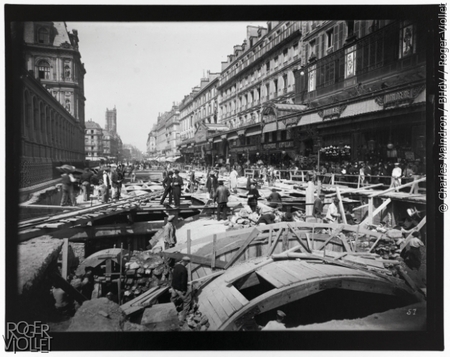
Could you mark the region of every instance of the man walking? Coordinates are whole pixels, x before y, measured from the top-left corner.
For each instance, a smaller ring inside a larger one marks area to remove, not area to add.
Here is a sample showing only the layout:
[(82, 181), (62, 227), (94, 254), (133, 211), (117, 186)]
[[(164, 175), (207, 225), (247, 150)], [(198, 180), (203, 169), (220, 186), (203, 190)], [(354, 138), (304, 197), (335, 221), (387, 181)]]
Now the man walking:
[(172, 274), (172, 279), (171, 300), (174, 304), (178, 311), (180, 311), (178, 315), (180, 326), (184, 325), (186, 320), (186, 316), (190, 309), (191, 299), (191, 288), (188, 284), (188, 272), (186, 267), (190, 262), (190, 258), (186, 256), (182, 258), (182, 260), (175, 265)]
[(179, 175), (179, 170), (175, 169), (177, 170), (174, 171), (175, 175), (172, 181), (172, 187), (175, 206), (177, 208), (181, 207), (180, 206), (181, 194), (181, 190), (183, 186), (183, 180)]
[(164, 246), (165, 250), (166, 250), (175, 246), (177, 242), (176, 233), (176, 229), (173, 223), (173, 219), (176, 217), (173, 215), (169, 215), (167, 219), (167, 223), (164, 227), (163, 235), (164, 241)]
[(83, 201), (86, 202), (90, 200), (91, 180), (93, 174), (90, 170), (90, 169), (86, 167), (83, 173), (80, 178), (81, 186), (83, 197)]
[(75, 206), (76, 206), (76, 201), (74, 188), (74, 184), (77, 180), (73, 175), (72, 173), (66, 174), (68, 173), (63, 173), (65, 174), (61, 175), (62, 179), (62, 196), (60, 205), (63, 206), (67, 205), (67, 201), (69, 200), (70, 201), (70, 205)]
[(224, 215), (224, 220), (227, 220), (227, 206), (228, 198), (230, 195), (228, 188), (224, 186), (223, 180), (218, 181), (219, 185), (214, 196), (214, 201), (217, 201), (218, 205), (217, 212), (217, 221), (221, 221), (221, 214), (223, 211)]
[(172, 203), (172, 196), (173, 196), (172, 192), (172, 188), (173, 172), (171, 171), (169, 171), (167, 176), (164, 178), (163, 183), (162, 183), (165, 190), (160, 202), (161, 205), (163, 205), (165, 199), (169, 194), (169, 205), (173, 204)]
[(229, 176), (230, 180), (230, 188), (233, 193), (236, 193), (237, 191), (237, 181), (238, 173), (235, 168), (234, 166)]

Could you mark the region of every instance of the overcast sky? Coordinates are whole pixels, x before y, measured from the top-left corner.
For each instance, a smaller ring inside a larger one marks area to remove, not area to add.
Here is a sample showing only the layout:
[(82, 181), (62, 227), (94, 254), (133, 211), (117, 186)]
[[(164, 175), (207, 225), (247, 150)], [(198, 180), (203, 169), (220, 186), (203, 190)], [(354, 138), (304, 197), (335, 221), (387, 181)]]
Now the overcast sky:
[(79, 48), (86, 71), (85, 80), (85, 95), (86, 99), (85, 114), (86, 121), (91, 119), (105, 128), (105, 110), (117, 107), (117, 130), (124, 144), (131, 144), (145, 152), (148, 133), (157, 119), (158, 113), (170, 110), (174, 101), (179, 102), (196, 86), (200, 84), (200, 79), (206, 71), (221, 72), (221, 61), (227, 61), (227, 55), (232, 53), (234, 45), (241, 44), (246, 37), (246, 25), (266, 26), (265, 22), (151, 22), (145, 23), (77, 22), (67, 22), (68, 31), (78, 30)]

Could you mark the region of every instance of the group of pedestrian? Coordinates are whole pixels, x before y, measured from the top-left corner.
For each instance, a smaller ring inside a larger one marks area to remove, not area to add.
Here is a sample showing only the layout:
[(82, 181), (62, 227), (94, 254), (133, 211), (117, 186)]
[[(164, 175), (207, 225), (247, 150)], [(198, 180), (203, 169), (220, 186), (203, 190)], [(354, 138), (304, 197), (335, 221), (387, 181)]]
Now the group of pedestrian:
[(180, 170), (176, 169), (173, 171), (169, 171), (163, 181), (164, 192), (159, 204), (163, 205), (165, 200), (168, 195), (169, 197), (169, 205), (171, 205), (173, 199), (175, 206), (175, 208), (179, 208), (181, 203), (181, 194), (184, 183), (182, 177), (178, 175)]

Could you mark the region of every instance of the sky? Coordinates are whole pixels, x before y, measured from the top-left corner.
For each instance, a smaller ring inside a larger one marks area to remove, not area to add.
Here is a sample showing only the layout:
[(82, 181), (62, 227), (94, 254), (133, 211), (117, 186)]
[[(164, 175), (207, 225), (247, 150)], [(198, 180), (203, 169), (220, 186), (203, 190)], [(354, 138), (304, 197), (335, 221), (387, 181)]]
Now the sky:
[(105, 128), (105, 111), (117, 107), (117, 131), (124, 144), (130, 144), (145, 152), (148, 134), (157, 120), (158, 114), (168, 111), (172, 108), (173, 102), (179, 102), (196, 86), (200, 85), (200, 79), (208, 72), (221, 73), (221, 61), (226, 61), (229, 54), (233, 53), (233, 46), (242, 44), (246, 36), (246, 29), (248, 25), (267, 27), (265, 22), (149, 22), (145, 23), (103, 22), (67, 22), (68, 31), (78, 30), (80, 55), (86, 69), (85, 80), (85, 121), (91, 119)]

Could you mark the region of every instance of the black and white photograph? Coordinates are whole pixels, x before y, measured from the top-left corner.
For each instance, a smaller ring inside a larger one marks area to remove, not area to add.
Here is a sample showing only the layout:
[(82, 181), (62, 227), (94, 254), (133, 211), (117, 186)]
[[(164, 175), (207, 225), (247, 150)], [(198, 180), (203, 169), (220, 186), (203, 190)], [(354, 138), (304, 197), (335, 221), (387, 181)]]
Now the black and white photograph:
[(4, 5), (5, 19), (5, 274), (4, 349), (9, 352), (108, 351), (386, 350), (399, 351), (444, 351), (444, 214), (447, 210), (447, 8), (445, 4), (370, 5), (249, 4), (99, 5)]

